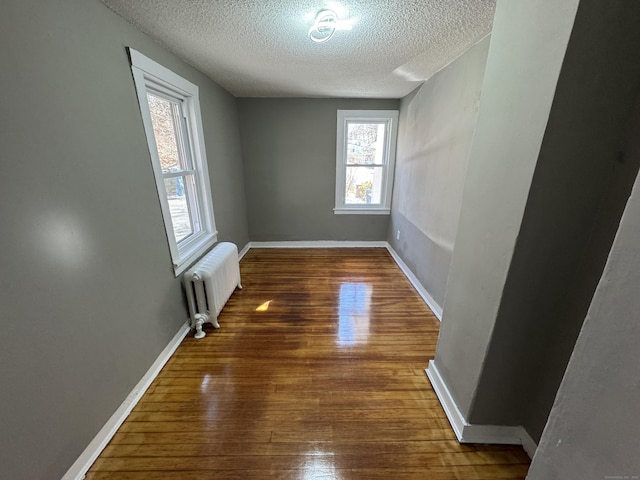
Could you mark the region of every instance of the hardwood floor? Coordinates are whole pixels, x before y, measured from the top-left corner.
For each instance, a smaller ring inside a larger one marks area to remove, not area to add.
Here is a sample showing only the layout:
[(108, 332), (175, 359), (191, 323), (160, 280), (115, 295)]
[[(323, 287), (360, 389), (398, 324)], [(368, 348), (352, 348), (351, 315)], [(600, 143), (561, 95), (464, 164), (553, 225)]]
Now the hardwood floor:
[(251, 249), (241, 262), (243, 290), (235, 292), (220, 316), (220, 331), (205, 325), (205, 339), (186, 338), (86, 476), (87, 480), (108, 479), (301, 479), (390, 479), (471, 480), (524, 479), (530, 460), (521, 447), (459, 445), (423, 370), (434, 354), (439, 323), (383, 248), (349, 249)]

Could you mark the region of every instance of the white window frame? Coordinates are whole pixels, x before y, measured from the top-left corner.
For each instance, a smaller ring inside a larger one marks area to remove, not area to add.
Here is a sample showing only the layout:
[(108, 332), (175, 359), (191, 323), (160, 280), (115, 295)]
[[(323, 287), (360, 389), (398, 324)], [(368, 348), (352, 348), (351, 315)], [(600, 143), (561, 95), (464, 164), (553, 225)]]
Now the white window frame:
[[(335, 205), (334, 214), (390, 214), (396, 150), (397, 140), (398, 110), (338, 110), (337, 115), (336, 179)], [(378, 165), (382, 170), (382, 181), (381, 202), (377, 204), (346, 204), (346, 173), (348, 165), (347, 160), (347, 135), (348, 131), (347, 124), (352, 123), (380, 123), (385, 124), (386, 133), (385, 137), (386, 141), (384, 147), (383, 163)]]
[[(175, 275), (178, 276), (215, 244), (217, 237), (204, 140), (199, 100), (199, 90), (197, 86), (133, 49), (128, 47), (131, 63), (131, 67), (148, 145), (171, 257)], [(191, 157), (193, 171), (188, 172), (194, 176), (195, 198), (189, 206), (196, 209), (199, 220), (195, 222), (199, 230), (178, 242), (175, 237), (170, 209), (164, 182), (167, 175), (163, 174), (153, 129), (151, 115), (147, 98), (147, 92), (154, 94), (163, 92), (180, 100), (184, 117), (182, 128), (186, 131), (185, 146)]]

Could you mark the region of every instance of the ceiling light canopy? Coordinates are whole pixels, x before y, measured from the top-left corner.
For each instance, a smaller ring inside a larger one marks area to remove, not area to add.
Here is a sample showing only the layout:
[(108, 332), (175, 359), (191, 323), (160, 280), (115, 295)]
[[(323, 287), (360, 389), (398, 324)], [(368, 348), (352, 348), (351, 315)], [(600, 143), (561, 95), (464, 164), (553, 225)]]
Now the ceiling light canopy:
[(314, 23), (308, 31), (308, 35), (311, 40), (316, 43), (323, 43), (331, 39), (337, 30), (352, 30), (352, 21), (348, 20), (338, 20), (337, 14), (332, 10), (322, 10), (317, 15)]

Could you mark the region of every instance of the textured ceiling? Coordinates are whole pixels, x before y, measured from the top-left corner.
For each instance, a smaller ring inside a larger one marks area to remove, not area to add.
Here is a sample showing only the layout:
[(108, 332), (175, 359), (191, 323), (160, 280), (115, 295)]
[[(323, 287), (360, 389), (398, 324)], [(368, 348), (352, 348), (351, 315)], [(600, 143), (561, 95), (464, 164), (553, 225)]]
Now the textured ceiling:
[[(240, 97), (350, 97), (401, 98), (473, 45), (490, 32), (496, 0), (344, 0), (340, 2), (315, 0), (103, 0), (104, 4), (167, 47), (171, 51), (206, 74), (234, 95)], [(337, 31), (330, 41), (320, 44), (312, 43), (306, 35), (317, 13), (324, 8), (333, 8), (341, 20), (347, 18), (353, 21), (353, 30)]]

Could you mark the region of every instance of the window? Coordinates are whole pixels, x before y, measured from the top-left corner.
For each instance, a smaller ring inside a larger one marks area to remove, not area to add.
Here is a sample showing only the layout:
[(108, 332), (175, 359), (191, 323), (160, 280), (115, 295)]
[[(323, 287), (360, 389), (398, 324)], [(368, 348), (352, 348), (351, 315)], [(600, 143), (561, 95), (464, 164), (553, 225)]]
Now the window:
[(390, 210), (391, 196), (395, 158), (398, 116), (398, 112), (390, 110), (378, 111), (366, 111), (338, 110), (336, 177), (336, 200), (334, 214), (388, 214)]
[(182, 272), (216, 242), (217, 236), (214, 220), (198, 96), (198, 87), (134, 50), (129, 48), (132, 70), (151, 158), (172, 260), (176, 276)]

